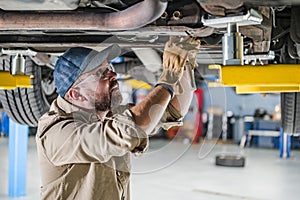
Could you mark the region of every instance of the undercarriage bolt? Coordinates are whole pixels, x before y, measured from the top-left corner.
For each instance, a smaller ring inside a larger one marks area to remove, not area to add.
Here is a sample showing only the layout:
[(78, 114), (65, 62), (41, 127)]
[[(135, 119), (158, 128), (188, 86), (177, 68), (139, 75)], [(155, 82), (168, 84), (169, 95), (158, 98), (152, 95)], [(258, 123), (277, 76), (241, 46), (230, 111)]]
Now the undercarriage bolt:
[(180, 11), (174, 11), (173, 13), (173, 17), (171, 17), (175, 20), (177, 20), (181, 19), (182, 15)]
[(167, 19), (168, 15), (169, 14), (165, 11), (161, 16), (161, 19)]

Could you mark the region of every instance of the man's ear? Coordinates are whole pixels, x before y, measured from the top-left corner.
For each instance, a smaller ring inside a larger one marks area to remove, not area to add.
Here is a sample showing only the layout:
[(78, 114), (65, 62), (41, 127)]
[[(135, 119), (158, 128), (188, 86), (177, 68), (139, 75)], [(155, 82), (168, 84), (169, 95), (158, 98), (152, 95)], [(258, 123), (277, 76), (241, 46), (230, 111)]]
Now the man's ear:
[(70, 88), (68, 92), (68, 97), (69, 95), (70, 100), (81, 101), (81, 102), (87, 99), (80, 93), (80, 88)]

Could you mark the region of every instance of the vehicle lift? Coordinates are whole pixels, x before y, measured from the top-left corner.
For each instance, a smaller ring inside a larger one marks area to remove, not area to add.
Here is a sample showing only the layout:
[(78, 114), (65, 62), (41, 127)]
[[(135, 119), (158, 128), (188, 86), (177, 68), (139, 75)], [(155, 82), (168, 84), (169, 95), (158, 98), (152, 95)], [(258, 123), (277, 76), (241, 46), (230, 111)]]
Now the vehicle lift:
[[(249, 93), (266, 93), (289, 92), (300, 92), (300, 67), (296, 64), (268, 64), (264, 65), (262, 61), (267, 60), (273, 60), (275, 56), (273, 52), (269, 52), (268, 54), (264, 54), (244, 55), (243, 41), (243, 37), (238, 29), (239, 26), (260, 24), (262, 21), (262, 16), (252, 9), (245, 15), (241, 16), (226, 17), (211, 19), (201, 19), (204, 25), (216, 28), (227, 28), (227, 32), (223, 36), (222, 41), (223, 61), (222, 65), (213, 64), (208, 67), (211, 69), (218, 69), (220, 73), (219, 81), (216, 83), (212, 83), (212, 85), (235, 87), (238, 94)], [(245, 65), (245, 63), (253, 63), (251, 64)]]
[(0, 89), (6, 89), (11, 90), (9, 89), (14, 89), (17, 87), (29, 88), (33, 88), (33, 86), (31, 83), (31, 81), (33, 77), (33, 75), (25, 75), (25, 60), (24, 55), (28, 56), (32, 56), (36, 54), (35, 52), (28, 50), (8, 50), (2, 49), (1, 52), (2, 55), (9, 55), (13, 56), (12, 62), (12, 66), (11, 71), (4, 71), (0, 70)]
[[(219, 69), (219, 81), (209, 84), (209, 86), (224, 86), (235, 87), (238, 94), (251, 93), (266, 93), (289, 92), (300, 92), (300, 66), (296, 64), (263, 64), (263, 60), (272, 60), (276, 57), (272, 51), (267, 54), (245, 55), (244, 56), (243, 37), (238, 30), (239, 26), (260, 24), (263, 19), (261, 15), (251, 8), (245, 15), (206, 19), (202, 18), (202, 23), (206, 26), (217, 28), (227, 28), (227, 31), (222, 38), (223, 61), (222, 65), (215, 64), (209, 65), (210, 69)], [(290, 157), (291, 140), (291, 136), (283, 132), (282, 127), (279, 134), (280, 136), (280, 157), (286, 158)]]
[[(28, 138), (28, 126), (19, 124), (10, 119), (8, 124), (7, 124), (9, 132), (8, 153), (8, 170), (8, 196), (13, 198), (16, 197), (21, 197), (26, 195), (26, 188), (27, 166), (27, 160)], [(20, 87), (33, 88), (31, 81), (34, 75), (25, 75), (25, 60), (24, 55), (33, 55), (34, 52), (26, 50), (19, 50), (15, 51), (2, 49), (2, 54), (7, 55), (13, 55), (11, 72), (9, 71), (0, 71), (0, 89), (15, 89), (16, 87)]]

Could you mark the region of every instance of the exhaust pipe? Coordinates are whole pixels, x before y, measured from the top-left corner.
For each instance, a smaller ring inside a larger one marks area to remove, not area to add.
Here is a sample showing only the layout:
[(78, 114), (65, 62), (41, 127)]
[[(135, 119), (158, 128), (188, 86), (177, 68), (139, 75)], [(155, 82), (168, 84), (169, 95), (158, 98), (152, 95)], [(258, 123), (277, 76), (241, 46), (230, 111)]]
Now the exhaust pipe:
[(10, 12), (0, 11), (0, 30), (88, 30), (109, 31), (132, 30), (142, 27), (158, 19), (163, 14), (167, 7), (167, 0), (145, 0), (124, 10), (116, 12), (110, 13), (84, 12), (85, 11), (69, 12), (64, 12), (60, 11), (52, 12), (19, 12), (9, 11)]

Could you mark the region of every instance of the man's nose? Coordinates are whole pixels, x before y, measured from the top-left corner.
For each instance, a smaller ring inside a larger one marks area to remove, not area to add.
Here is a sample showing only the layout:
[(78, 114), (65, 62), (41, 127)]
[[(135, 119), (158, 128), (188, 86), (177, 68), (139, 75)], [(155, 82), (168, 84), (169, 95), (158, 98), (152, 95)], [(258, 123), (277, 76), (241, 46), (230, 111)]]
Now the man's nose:
[(106, 76), (108, 76), (110, 80), (115, 79), (116, 79), (117, 75), (115, 72), (109, 69), (108, 70)]

